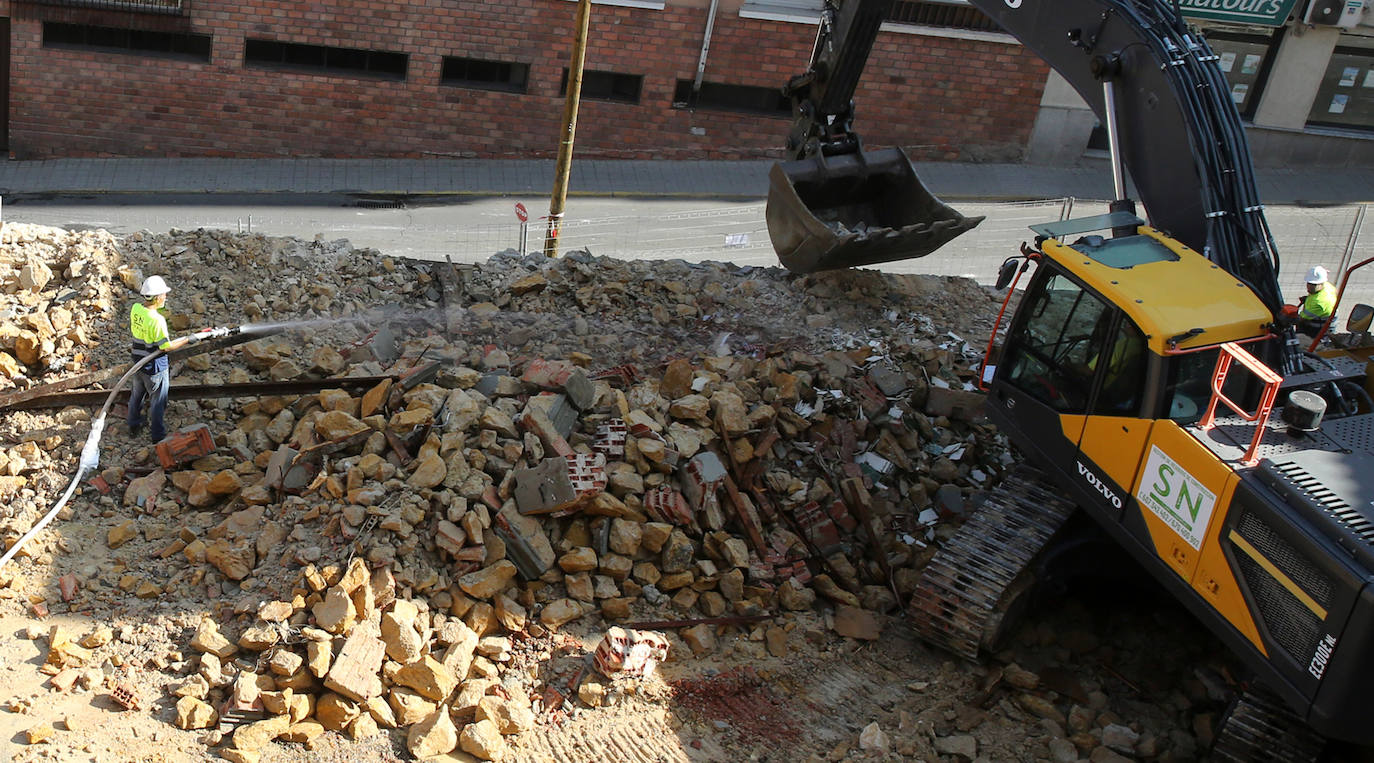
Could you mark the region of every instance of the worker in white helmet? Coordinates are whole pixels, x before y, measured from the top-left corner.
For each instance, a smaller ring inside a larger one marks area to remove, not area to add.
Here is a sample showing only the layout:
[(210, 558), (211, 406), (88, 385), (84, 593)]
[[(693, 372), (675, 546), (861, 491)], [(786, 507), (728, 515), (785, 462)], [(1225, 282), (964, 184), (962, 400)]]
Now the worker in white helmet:
[[(170, 289), (162, 277), (154, 275), (145, 279), (140, 289), (143, 301), (132, 306), (130, 317), (133, 361), (137, 362), (160, 349), (170, 352), (188, 344), (189, 338), (170, 340), (166, 318), (161, 312)], [(151, 439), (155, 444), (166, 436), (164, 417), (169, 392), (169, 364), (165, 354), (145, 364), (135, 376), (130, 394), (127, 421), (131, 433), (138, 434), (144, 425), (143, 408), (145, 397), (148, 403), (148, 421)]]
[(1329, 282), (1327, 269), (1319, 265), (1309, 269), (1306, 278), (1307, 295), (1299, 302), (1297, 313), (1299, 332), (1314, 336), (1319, 333), (1323, 325), (1333, 313), (1336, 305), (1337, 291), (1334, 285)]

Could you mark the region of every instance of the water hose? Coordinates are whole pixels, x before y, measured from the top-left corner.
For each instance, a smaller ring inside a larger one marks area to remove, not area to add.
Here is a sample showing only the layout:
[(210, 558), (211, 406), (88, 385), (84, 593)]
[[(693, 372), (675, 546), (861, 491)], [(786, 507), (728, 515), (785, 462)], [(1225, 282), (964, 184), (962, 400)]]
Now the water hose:
[[(77, 470), (64, 493), (49, 511), (28, 531), (0, 556), (0, 571), (4, 568), (15, 555), (53, 520), (70, 499), (84, 476), (97, 468), (99, 460), (99, 444), (103, 434), (107, 415), (114, 403), (119, 392), (131, 378), (150, 362), (167, 354), (167, 350), (161, 348), (135, 362), (117, 382), (111, 390), (98, 414), (92, 419), (90, 431), (82, 448)], [(206, 329), (186, 337), (188, 345), (207, 339), (222, 337), (241, 331), (241, 327)]]

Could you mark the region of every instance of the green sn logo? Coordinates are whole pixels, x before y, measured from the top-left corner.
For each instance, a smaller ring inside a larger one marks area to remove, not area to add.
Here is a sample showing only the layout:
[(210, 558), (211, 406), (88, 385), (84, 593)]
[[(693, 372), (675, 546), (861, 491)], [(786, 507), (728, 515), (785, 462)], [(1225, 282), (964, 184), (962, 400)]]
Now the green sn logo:
[[(1170, 463), (1159, 463), (1157, 471), (1157, 481), (1151, 485), (1151, 497), (1160, 506), (1191, 527), (1196, 521), (1207, 496), (1202, 494), (1194, 495), (1185, 476), (1178, 473)], [(1182, 515), (1186, 506), (1187, 519)], [(1170, 499), (1173, 495), (1172, 506)]]

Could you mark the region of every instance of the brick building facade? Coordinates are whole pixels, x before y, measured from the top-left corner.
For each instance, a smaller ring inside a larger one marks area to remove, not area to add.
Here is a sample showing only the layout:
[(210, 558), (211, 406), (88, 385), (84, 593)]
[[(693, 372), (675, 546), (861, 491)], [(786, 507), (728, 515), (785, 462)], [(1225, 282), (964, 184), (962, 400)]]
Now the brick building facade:
[[(7, 150), (16, 158), (120, 156), (537, 158), (556, 155), (576, 4), (567, 0), (512, 0), (502, 3), (420, 0), (405, 2), (246, 0), (43, 0), (0, 0), (0, 10), (9, 20)], [(575, 142), (578, 156), (609, 158), (719, 158), (777, 156), (790, 123), (776, 89), (806, 67), (816, 28), (805, 17), (763, 12), (749, 0), (719, 1), (700, 92), (691, 94), (711, 5), (703, 0), (606, 0), (593, 6), (582, 103)], [(857, 128), (869, 147), (903, 146), (917, 159), (1021, 159), (1028, 142), (1047, 76), (1044, 63), (1005, 35), (893, 22), (881, 33), (857, 94)]]

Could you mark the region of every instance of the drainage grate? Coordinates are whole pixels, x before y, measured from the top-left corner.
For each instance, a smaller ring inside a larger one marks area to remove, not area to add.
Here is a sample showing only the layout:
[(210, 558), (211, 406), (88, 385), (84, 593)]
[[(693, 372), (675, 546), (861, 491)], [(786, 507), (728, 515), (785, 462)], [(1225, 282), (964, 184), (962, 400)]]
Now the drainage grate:
[(401, 201), (379, 200), (358, 200), (353, 206), (362, 208), (373, 209), (405, 209), (405, 204)]

